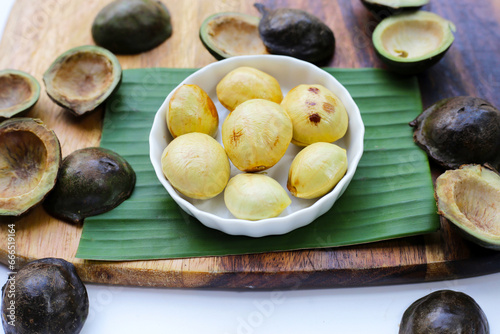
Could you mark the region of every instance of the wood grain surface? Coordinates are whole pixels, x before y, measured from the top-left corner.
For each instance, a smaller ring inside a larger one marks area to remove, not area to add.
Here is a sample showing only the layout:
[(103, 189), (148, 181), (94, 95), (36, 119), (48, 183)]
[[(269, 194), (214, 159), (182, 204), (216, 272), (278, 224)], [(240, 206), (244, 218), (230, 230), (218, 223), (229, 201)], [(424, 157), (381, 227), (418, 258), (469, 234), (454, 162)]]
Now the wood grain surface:
[[(144, 286), (221, 288), (300, 288), (378, 285), (429, 281), (474, 276), (500, 271), (500, 253), (483, 249), (466, 241), (443, 219), (440, 231), (431, 234), (357, 246), (329, 249), (282, 252), (253, 255), (112, 263), (74, 259), (81, 232), (80, 227), (64, 223), (48, 216), (41, 207), (36, 207), (25, 216), (18, 218), (0, 218), (0, 262), (7, 264), (7, 223), (16, 222), (16, 237), (17, 267), (30, 260), (47, 257), (60, 257), (74, 263), (82, 279), (87, 282)], [(500, 2), (496, 0), (456, 1), (432, 0), (424, 9), (434, 12), (454, 22), (457, 27), (455, 42), (442, 61), (418, 77), (421, 88), (424, 108), (442, 98), (460, 95), (471, 95), (481, 97), (500, 107)], [(98, 12), (110, 0), (88, 0), (84, 2), (71, 0), (18, 0), (13, 8), (0, 44), (0, 69), (13, 68), (29, 72), (42, 82), (42, 74), (58, 55), (70, 48), (86, 44), (94, 44), (90, 32), (92, 21)], [(173, 34), (170, 39), (152, 51), (133, 56), (118, 56), (123, 69), (150, 67), (201, 67), (215, 61), (198, 39), (198, 28), (209, 14), (225, 11), (232, 11), (259, 15), (251, 0), (163, 0), (172, 15)], [(374, 52), (371, 42), (371, 34), (378, 21), (364, 8), (359, 0), (262, 0), (264, 4), (272, 8), (283, 7), (299, 8), (315, 14), (334, 31), (336, 39), (336, 54), (327, 66), (347, 68), (372, 67), (383, 67)], [(55, 131), (60, 140), (64, 156), (79, 148), (99, 145), (102, 122), (102, 109), (82, 118), (75, 118), (50, 101), (42, 87), (41, 99), (28, 116), (40, 118)], [(442, 172), (436, 166), (432, 166), (435, 176)]]

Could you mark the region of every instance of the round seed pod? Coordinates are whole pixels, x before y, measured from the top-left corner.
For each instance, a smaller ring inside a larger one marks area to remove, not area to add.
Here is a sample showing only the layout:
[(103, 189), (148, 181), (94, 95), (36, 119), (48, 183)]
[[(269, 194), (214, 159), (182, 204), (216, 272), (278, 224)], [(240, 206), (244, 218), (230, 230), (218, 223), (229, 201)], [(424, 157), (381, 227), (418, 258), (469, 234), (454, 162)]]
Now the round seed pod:
[(163, 2), (155, 0), (115, 0), (110, 3), (101, 10), (96, 16), (92, 24), (91, 30), (92, 36), (97, 45), (104, 47), (112, 52), (116, 54), (136, 54), (148, 51), (160, 45), (172, 35), (172, 26), (170, 13)]
[(500, 169), (500, 111), (486, 100), (470, 96), (456, 96), (458, 97), (446, 98), (438, 101), (424, 111), (410, 124), (414, 129), (414, 142), (427, 153), (430, 158), (447, 169), (455, 169), (465, 164), (490, 164), (496, 169)]
[(34, 333), (47, 334), (61, 333), (72, 334), (80, 333), (88, 316), (89, 306), (89, 300), (86, 288), (79, 277), (73, 264), (62, 259), (56, 258), (44, 258), (30, 262), (22, 267), (15, 275), (10, 277), (3, 289), (2, 295), (2, 324), (6, 334), (30, 334)]
[(89, 147), (77, 150), (65, 157), (60, 168), (55, 185), (43, 203), (45, 210), (54, 217), (76, 224), (81, 224), (86, 217), (93, 216), (110, 211), (130, 197), (135, 187), (136, 175), (131, 165), (124, 158), (114, 151), (100, 147)]
[(465, 333), (490, 334), (489, 324), (485, 314), (478, 303), (470, 296), (462, 292), (451, 290), (437, 290), (413, 302), (405, 311), (400, 323), (399, 334), (408, 334), (431, 333), (439, 334), (456, 333)]
[(269, 53), (285, 55), (311, 62), (317, 64), (324, 63), (333, 57), (335, 49), (335, 37), (333, 31), (323, 22), (317, 17), (303, 10), (292, 8), (282, 8), (270, 9), (260, 3), (256, 3), (255, 6), (263, 16), (259, 23), (259, 33)]

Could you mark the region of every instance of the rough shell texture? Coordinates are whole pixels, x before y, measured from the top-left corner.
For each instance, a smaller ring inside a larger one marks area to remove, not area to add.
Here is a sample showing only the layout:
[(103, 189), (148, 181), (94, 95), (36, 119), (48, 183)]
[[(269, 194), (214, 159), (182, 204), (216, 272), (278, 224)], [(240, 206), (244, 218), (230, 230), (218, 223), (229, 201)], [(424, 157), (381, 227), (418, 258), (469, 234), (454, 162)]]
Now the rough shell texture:
[(51, 65), (43, 75), (43, 81), (45, 85), (48, 96), (57, 104), (73, 113), (76, 116), (80, 116), (94, 110), (108, 98), (118, 87), (121, 81), (122, 75), (122, 70), (119, 61), (112, 53), (105, 49), (97, 46), (81, 46), (69, 50), (60, 55)]
[(288, 8), (281, 8), (270, 10), (261, 4), (255, 4), (255, 6), (263, 15), (259, 24), (259, 32), (264, 43), (270, 53), (290, 56), (313, 63), (319, 64), (332, 58), (335, 50), (335, 38), (332, 30), (323, 22), (315, 16), (303, 10)]
[(40, 94), (40, 86), (38, 82), (34, 77), (27, 73), (22, 71), (8, 69), (0, 71), (0, 121), (14, 116), (18, 117), (25, 114), (27, 112), (35, 105), (39, 98)]
[(135, 186), (136, 176), (134, 171), (128, 162), (118, 154), (110, 150), (99, 147), (90, 147), (74, 151), (64, 159), (54, 188), (49, 194), (43, 203), (45, 209), (53, 216), (63, 220), (77, 224), (82, 223), (85, 218), (109, 211), (130, 197)]
[(310, 145), (301, 150), (294, 158), (290, 167), (288, 176), (287, 187), (291, 194), (297, 197), (309, 199), (319, 197), (324, 195), (334, 188), (334, 187), (346, 173), (347, 169), (347, 159), (346, 150), (332, 143), (319, 142)]
[(224, 200), (228, 209), (235, 217), (240, 219), (255, 220), (276, 217), (291, 204), (291, 200), (284, 189), (277, 181), (270, 177), (262, 174), (242, 173), (231, 178), (224, 192)]
[(13, 118), (0, 123), (0, 215), (17, 216), (22, 214), (42, 201), (50, 190), (54, 187), (61, 162), (61, 150), (58, 138), (54, 132), (50, 130), (39, 120), (28, 118)]
[(400, 326), (399, 334), (419, 334), (423, 333), (444, 334), (463, 334), (468, 333), (485, 334), (489, 334), (489, 325), (486, 317), (483, 311), (473, 298), (461, 292), (449, 290), (439, 290), (421, 298), (416, 301), (404, 312)]
[(248, 172), (262, 171), (275, 165), (284, 155), (290, 143), (292, 136), (292, 123), (287, 114), (279, 104), (270, 101), (259, 99), (255, 99), (244, 102), (240, 105), (231, 113), (226, 118), (222, 126), (222, 141), (227, 154), (234, 166), (240, 170)]
[(452, 222), (466, 238), (484, 247), (493, 249), (500, 250), (500, 175), (495, 171), (480, 165), (463, 165), (459, 169), (453, 170), (449, 170), (439, 176), (436, 181), (435, 192), (438, 208), (438, 212)]
[(135, 54), (147, 51), (156, 47), (170, 37), (172, 33), (172, 28), (170, 14), (167, 8), (161, 1), (147, 0), (115, 0), (102, 9), (97, 15), (92, 25), (92, 37), (97, 44), (106, 48), (112, 52), (118, 54)]
[[(52, 258), (45, 258), (28, 263), (19, 270), (15, 276), (11, 276), (3, 288), (2, 313), (2, 324), (6, 334), (52, 334), (56, 333), (75, 334), (80, 333), (87, 318), (89, 307), (89, 301), (86, 289), (72, 264), (62, 259)], [(15, 306), (12, 312), (12, 305)]]
[(207, 134), (213, 137), (217, 134), (219, 119), (217, 110), (213, 102), (207, 93), (197, 85), (193, 85), (185, 84), (178, 88), (172, 96), (169, 102), (169, 107), (166, 114), (166, 120), (169, 131), (174, 138), (183, 134), (194, 132), (198, 132)]
[(428, 153), (431, 158), (446, 168), (457, 168), (461, 165), (470, 163), (481, 164), (488, 163), (497, 169), (500, 165), (500, 111), (486, 101), (475, 97), (461, 96), (442, 100), (431, 106), (409, 124), (415, 128), (414, 139), (417, 144)]
[(193, 132), (179, 136), (169, 143), (163, 152), (161, 159), (162, 170), (166, 178), (177, 191), (188, 197), (196, 199), (208, 199), (214, 197), (223, 191), (229, 179), (230, 173), (230, 166), (228, 158), (224, 149), (214, 138), (206, 134)]
[(281, 104), (292, 120), (293, 126), (293, 136), (292, 143), (302, 146), (306, 146), (316, 142), (333, 142), (343, 137), (347, 131), (348, 125), (348, 115), (344, 105), (338, 97), (325, 87), (321, 85), (307, 85), (303, 84), (295, 87), (286, 94)]
[(263, 99), (278, 103), (281, 103), (283, 97), (279, 83), (274, 77), (264, 72), (254, 68), (245, 66), (239, 67), (231, 71), (223, 77), (216, 87), (216, 94), (221, 104), (231, 112), (240, 104), (248, 100), (255, 99)]

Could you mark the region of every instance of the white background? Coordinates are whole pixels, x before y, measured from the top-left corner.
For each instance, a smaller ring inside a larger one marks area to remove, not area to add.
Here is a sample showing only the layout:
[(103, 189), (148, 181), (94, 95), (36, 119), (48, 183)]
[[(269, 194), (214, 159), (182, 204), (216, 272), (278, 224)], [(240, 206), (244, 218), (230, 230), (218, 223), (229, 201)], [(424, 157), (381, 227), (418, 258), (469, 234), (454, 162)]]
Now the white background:
[[(500, 299), (500, 273), (475, 278), (428, 283), (368, 288), (354, 288), (284, 291), (215, 291), (184, 289), (160, 289), (107, 286), (87, 284), (90, 302), (90, 310), (88, 319), (81, 334), (121, 333), (165, 333), (188, 334), (201, 333), (232, 334), (329, 333), (361, 333), (382, 334), (397, 333), (400, 320), (405, 309), (415, 300), (436, 290), (443, 289), (451, 289), (464, 292), (473, 297), (482, 308), (488, 318), (492, 334), (500, 333), (499, 303)], [(0, 0), (0, 36), (5, 25), (13, 0)], [(0, 285), (6, 282), (8, 269), (0, 264)], [(0, 56), (6, 56), (7, 50), (0, 50)]]

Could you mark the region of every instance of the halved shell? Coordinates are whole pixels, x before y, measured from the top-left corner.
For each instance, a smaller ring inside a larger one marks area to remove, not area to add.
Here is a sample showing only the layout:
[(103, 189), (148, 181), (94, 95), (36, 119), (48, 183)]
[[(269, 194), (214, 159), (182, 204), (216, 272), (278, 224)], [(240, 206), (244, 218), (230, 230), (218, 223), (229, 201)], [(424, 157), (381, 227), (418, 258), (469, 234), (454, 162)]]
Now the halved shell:
[(377, 56), (386, 64), (389, 69), (399, 73), (408, 75), (415, 74), (423, 71), (437, 63), (445, 54), (452, 44), (454, 40), (455, 25), (450, 21), (445, 19), (434, 13), (423, 11), (415, 11), (391, 16), (381, 21), (375, 29), (372, 35), (372, 39)]
[(474, 164), (464, 165), (459, 169), (449, 170), (439, 176), (436, 181), (436, 186), (435, 195), (437, 200), (438, 212), (445, 217), (462, 231), (464, 236), (474, 242), (484, 247), (500, 250), (500, 175), (495, 171), (480, 165)]
[(31, 109), (35, 105), (39, 98), (40, 94), (40, 86), (38, 82), (34, 77), (27, 73), (22, 71), (8, 69), (0, 71), (0, 120), (10, 118), (14, 116), (20, 116)]
[(212, 15), (206, 18), (200, 27), (199, 35), (202, 42), (205, 47), (215, 58), (219, 60), (236, 56), (268, 54), (267, 50), (259, 35), (258, 26), (260, 19), (254, 16), (241, 13), (231, 12), (220, 12)]
[(94, 110), (108, 98), (118, 87), (122, 77), (122, 71), (121, 66), (116, 56), (107, 50), (97, 46), (87, 45), (73, 48), (60, 55), (51, 65), (43, 75), (43, 81), (45, 85), (47, 94), (55, 103), (68, 110), (77, 116), (80, 116)]
[(55, 184), (61, 162), (61, 150), (59, 141), (55, 133), (51, 130), (40, 120), (29, 118), (13, 118), (0, 123), (0, 216), (19, 216), (42, 201)]

